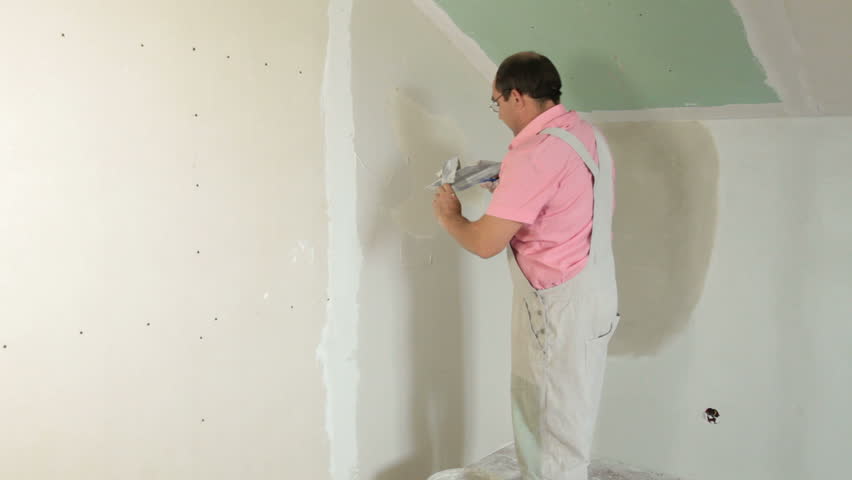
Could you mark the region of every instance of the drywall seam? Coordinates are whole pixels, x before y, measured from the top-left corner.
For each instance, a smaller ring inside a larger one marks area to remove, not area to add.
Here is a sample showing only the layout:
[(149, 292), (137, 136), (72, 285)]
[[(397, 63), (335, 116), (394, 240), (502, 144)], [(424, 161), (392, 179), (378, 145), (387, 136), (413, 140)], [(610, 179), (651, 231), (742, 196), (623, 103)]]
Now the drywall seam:
[(412, 0), (415, 5), (448, 39), (464, 56), (471, 64), (485, 79), (489, 84), (493, 81), (497, 70), (497, 66), (479, 45), (476, 41), (459, 28), (446, 11), (436, 4), (434, 0)]
[(818, 114), (820, 109), (810, 90), (802, 60), (802, 49), (794, 33), (786, 5), (785, 0), (731, 0), (742, 20), (750, 48), (766, 72), (768, 85), (776, 91), (785, 105), (787, 113), (794, 116)]
[(631, 110), (581, 112), (584, 118), (593, 122), (616, 122), (625, 121), (629, 122), (644, 121), (694, 121), (736, 119), (775, 118), (789, 116), (784, 104), (778, 103), (773, 104), (743, 104), (708, 107), (679, 107)]
[(329, 470), (332, 480), (351, 480), (358, 476), (357, 423), (357, 394), (359, 375), (357, 361), (358, 287), (362, 258), (357, 232), (356, 213), (356, 174), (357, 162), (354, 145), (354, 118), (351, 85), (352, 63), (351, 40), (352, 0), (329, 0), (328, 15), (328, 40), (322, 90), (321, 106), (324, 122), (326, 192), (328, 208), (328, 285), (327, 320), (317, 352), (317, 358), (321, 362), (326, 390), (326, 428), (329, 440), (330, 461)]

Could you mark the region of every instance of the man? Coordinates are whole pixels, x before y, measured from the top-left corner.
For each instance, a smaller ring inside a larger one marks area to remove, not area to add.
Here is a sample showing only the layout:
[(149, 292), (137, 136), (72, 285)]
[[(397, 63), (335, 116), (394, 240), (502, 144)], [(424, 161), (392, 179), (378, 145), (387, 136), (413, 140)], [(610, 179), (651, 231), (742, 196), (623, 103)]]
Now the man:
[(609, 340), (618, 325), (616, 281), (611, 245), (611, 230), (614, 195), (612, 159), (603, 137), (589, 124), (560, 104), (561, 80), (555, 67), (548, 58), (533, 52), (523, 52), (510, 56), (500, 65), (493, 84), (492, 108), (515, 135), (502, 164), (498, 183), (493, 188), (493, 197), (485, 216), (471, 223), (461, 215), (461, 206), (449, 184), (437, 191), (433, 204), (437, 220), (461, 246), (485, 259), (507, 249), (514, 285), (512, 323), (512, 375), (511, 382), (512, 416), (516, 450), (524, 480), (586, 480)]

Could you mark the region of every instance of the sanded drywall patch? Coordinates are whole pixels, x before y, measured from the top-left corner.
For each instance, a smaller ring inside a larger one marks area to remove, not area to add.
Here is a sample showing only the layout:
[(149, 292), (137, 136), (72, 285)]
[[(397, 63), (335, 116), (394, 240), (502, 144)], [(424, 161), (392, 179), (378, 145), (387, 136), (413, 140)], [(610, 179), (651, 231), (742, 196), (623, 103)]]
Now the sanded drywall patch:
[(779, 101), (777, 94), (766, 83), (766, 75), (749, 47), (741, 20), (730, 3), (713, 0), (674, 2), (665, 0), (629, 1), (544, 0), (536, 2), (535, 8), (519, 8), (517, 3), (506, 0), (436, 0), (464, 32), (469, 34), (496, 63), (519, 50), (537, 50), (552, 58), (562, 74), (564, 101), (576, 109), (584, 111), (774, 103)]
[(616, 164), (616, 211), (614, 221), (614, 242), (622, 322), (610, 348), (614, 355), (638, 355), (653, 354), (687, 326), (691, 314), (702, 294), (715, 235), (719, 170), (719, 160), (712, 136), (702, 124), (695, 122), (638, 122), (603, 124), (602, 129), (611, 147)]
[(333, 480), (348, 480), (357, 477), (358, 453), (356, 404), (359, 375), (356, 354), (358, 343), (358, 286), (362, 257), (357, 235), (356, 210), (357, 190), (354, 180), (356, 173), (356, 159), (353, 141), (354, 125), (351, 86), (351, 36), (352, 0), (330, 0), (328, 11), (328, 44), (322, 91), (322, 107), (324, 120), (326, 184), (328, 208), (328, 290), (327, 323), (323, 331), (322, 342), (317, 351), (318, 359), (322, 362), (327, 393), (326, 406), (326, 426), (330, 443), (330, 471)]

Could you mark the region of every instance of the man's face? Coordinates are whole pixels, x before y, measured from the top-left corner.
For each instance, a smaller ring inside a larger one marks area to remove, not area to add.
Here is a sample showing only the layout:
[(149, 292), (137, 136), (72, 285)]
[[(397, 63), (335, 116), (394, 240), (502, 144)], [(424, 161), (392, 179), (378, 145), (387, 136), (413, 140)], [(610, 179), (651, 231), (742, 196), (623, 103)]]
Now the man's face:
[(511, 129), (514, 131), (514, 126), (515, 121), (511, 105), (511, 103), (507, 101), (508, 99), (503, 97), (501, 93), (492, 85), (492, 95), (491, 99), (497, 107), (497, 112), (499, 119)]

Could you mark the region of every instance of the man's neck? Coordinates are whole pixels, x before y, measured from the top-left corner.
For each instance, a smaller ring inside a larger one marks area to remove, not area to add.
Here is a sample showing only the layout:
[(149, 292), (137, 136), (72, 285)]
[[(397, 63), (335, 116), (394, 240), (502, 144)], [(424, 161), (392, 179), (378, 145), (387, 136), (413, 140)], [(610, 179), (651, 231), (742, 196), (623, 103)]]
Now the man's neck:
[(552, 108), (557, 105), (557, 104), (550, 100), (548, 100), (540, 105), (536, 105), (536, 107), (530, 111), (516, 131), (513, 132), (515, 136), (516, 136), (533, 121), (539, 116)]

